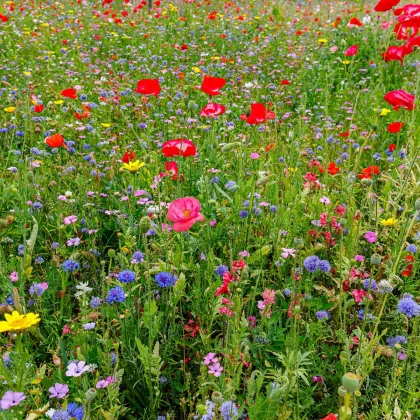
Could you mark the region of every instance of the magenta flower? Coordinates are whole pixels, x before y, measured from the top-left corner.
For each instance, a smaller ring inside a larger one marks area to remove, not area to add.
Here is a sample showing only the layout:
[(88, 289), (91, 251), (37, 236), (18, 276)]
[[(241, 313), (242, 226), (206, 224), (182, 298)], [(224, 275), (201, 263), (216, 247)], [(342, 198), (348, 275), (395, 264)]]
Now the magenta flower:
[(294, 258), (296, 257), (295, 252), (296, 254), (296, 250), (294, 248), (290, 249), (286, 248), (281, 248), (283, 252), (281, 254), (282, 258), (286, 259), (289, 255), (290, 256)]
[(219, 377), (224, 369), (223, 368), (218, 362), (214, 363), (212, 364), (214, 365), (209, 366), (209, 370), (208, 373), (214, 375), (215, 377)]
[(80, 361), (76, 364), (75, 362), (71, 362), (67, 367), (66, 376), (71, 377), (78, 377), (80, 376), (85, 372), (89, 370), (89, 366), (86, 366), (86, 362), (84, 361)]
[(218, 359), (219, 358), (215, 357), (215, 353), (208, 353), (204, 358), (204, 364), (206, 365), (210, 365), (212, 363), (217, 363)]
[(76, 238), (71, 238), (66, 242), (67, 246), (78, 246), (80, 243), (80, 238), (78, 237), (74, 237)]
[(198, 221), (204, 222), (204, 216), (200, 213), (201, 205), (199, 201), (193, 197), (185, 197), (174, 200), (170, 205), (168, 210), (167, 217), (171, 222), (174, 222), (173, 229), (178, 232), (182, 232), (188, 230)]
[(18, 281), (18, 273), (15, 271), (13, 271), (9, 276), (9, 277), (11, 281), (12, 282), (14, 283)]
[(15, 392), (8, 390), (3, 396), (0, 402), (0, 405), (3, 410), (9, 409), (9, 408), (17, 405), (26, 398), (23, 392)]
[(69, 385), (65, 384), (56, 383), (54, 386), (49, 388), (50, 395), (49, 398), (56, 398), (61, 399), (65, 397), (69, 390), (68, 386)]
[(377, 239), (377, 237), (376, 233), (372, 231), (368, 231), (364, 236), (366, 240), (370, 243), (375, 243)]
[(65, 225), (69, 225), (73, 223), (76, 223), (78, 219), (77, 216), (73, 215), (71, 215), (64, 218), (64, 223)]

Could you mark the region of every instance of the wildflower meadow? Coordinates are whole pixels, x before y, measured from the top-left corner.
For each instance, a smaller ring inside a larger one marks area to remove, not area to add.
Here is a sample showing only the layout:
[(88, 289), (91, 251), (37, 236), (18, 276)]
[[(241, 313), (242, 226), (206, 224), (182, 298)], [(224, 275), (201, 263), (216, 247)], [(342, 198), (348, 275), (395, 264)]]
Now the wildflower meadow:
[(420, 4), (403, 0), (102, 0), (1, 0), (0, 13), (0, 419), (126, 420), (420, 420), (420, 113)]

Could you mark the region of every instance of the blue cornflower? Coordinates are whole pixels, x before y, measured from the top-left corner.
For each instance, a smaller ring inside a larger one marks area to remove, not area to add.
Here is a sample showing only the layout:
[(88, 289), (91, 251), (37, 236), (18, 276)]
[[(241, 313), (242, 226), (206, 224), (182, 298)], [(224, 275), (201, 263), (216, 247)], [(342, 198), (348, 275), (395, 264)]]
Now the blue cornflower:
[(92, 297), (90, 302), (90, 306), (93, 310), (94, 309), (99, 307), (101, 303), (101, 299), (98, 297)]
[(113, 366), (116, 364), (117, 360), (116, 354), (115, 352), (112, 352), (110, 353), (111, 361), (110, 363), (112, 367)]
[(125, 270), (121, 272), (120, 272), (117, 277), (118, 280), (125, 283), (130, 283), (135, 281), (136, 275), (135, 273), (130, 270)]
[(326, 260), (319, 260), (317, 265), (317, 269), (318, 269), (323, 272), (329, 272), (331, 269), (330, 263)]
[(55, 411), (52, 417), (52, 420), (71, 420), (71, 415), (65, 411), (64, 411), (61, 409)]
[(248, 216), (248, 211), (246, 210), (241, 210), (239, 213), (240, 218), (243, 219), (247, 218)]
[(220, 276), (223, 276), (224, 273), (230, 270), (229, 269), (228, 267), (224, 265), (221, 265), (216, 268), (215, 273)]
[(231, 192), (237, 191), (235, 190), (239, 187), (238, 186), (235, 181), (229, 181), (225, 184), (225, 188), (229, 191), (233, 191)]
[(408, 294), (404, 294), (402, 299), (398, 302), (398, 312), (405, 315), (409, 318), (411, 318), (418, 315), (420, 311), (420, 305), (415, 302), (412, 295)]
[(80, 266), (79, 263), (71, 259), (67, 259), (69, 260), (64, 261), (61, 266), (63, 270), (70, 273), (75, 271), (79, 269)]
[(51, 248), (54, 250), (55, 250), (60, 247), (60, 244), (58, 242), (54, 242), (51, 244)]
[(331, 316), (329, 312), (324, 310), (322, 310), (317, 312), (316, 311), (316, 315), (317, 319), (321, 321), (330, 319)]
[(132, 264), (136, 264), (141, 263), (144, 261), (144, 257), (143, 253), (139, 251), (135, 251), (133, 254), (131, 261)]
[(34, 202), (32, 207), (37, 210), (41, 209), (43, 207), (41, 203), (36, 201), (37, 202)]
[(24, 246), (25, 245), (22, 244), (18, 245), (18, 254), (19, 256), (23, 256), (24, 254)]
[(36, 258), (35, 261), (36, 264), (40, 264), (44, 263), (45, 260), (40, 256)]
[(303, 262), (304, 267), (310, 272), (312, 273), (316, 271), (318, 267), (319, 259), (319, 257), (315, 256), (310, 256), (306, 258), (305, 259)]
[(157, 274), (156, 274), (154, 279), (158, 286), (162, 288), (173, 286), (176, 282), (175, 278), (171, 273), (167, 272), (161, 272)]
[(238, 415), (238, 410), (234, 402), (230, 401), (226, 401), (220, 406), (219, 411), (221, 413), (223, 420), (231, 420), (235, 419)]
[(363, 281), (363, 285), (364, 289), (374, 291), (378, 290), (377, 289), (377, 283), (375, 280), (368, 278)]
[(68, 403), (66, 410), (68, 414), (72, 417), (77, 419), (78, 420), (83, 420), (84, 413), (83, 408), (82, 406), (72, 402), (73, 403)]
[(120, 303), (125, 302), (126, 299), (124, 290), (119, 286), (116, 287), (111, 289), (110, 289), (105, 299), (106, 303)]
[(418, 250), (417, 246), (413, 244), (409, 244), (406, 248), (406, 251), (412, 253), (417, 253), (418, 251)]
[(287, 297), (289, 297), (292, 293), (293, 292), (289, 289), (287, 287), (284, 291), (284, 295)]
[(269, 208), (270, 211), (274, 213), (276, 213), (278, 209), (277, 208), (277, 207), (273, 205), (272, 204)]
[(94, 322), (89, 323), (83, 324), (84, 331), (85, 330), (91, 330), (95, 328), (96, 327), (96, 323)]

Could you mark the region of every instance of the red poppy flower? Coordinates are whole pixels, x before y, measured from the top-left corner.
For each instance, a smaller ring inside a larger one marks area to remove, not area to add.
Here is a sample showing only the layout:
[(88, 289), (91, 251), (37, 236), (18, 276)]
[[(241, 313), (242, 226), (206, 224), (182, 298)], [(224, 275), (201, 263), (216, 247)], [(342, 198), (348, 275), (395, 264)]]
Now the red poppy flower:
[(89, 118), (91, 113), (90, 114), (90, 109), (87, 105), (83, 104), (82, 105), (82, 113), (78, 113), (78, 112), (75, 113), (75, 117), (80, 120), (87, 118)]
[[(178, 176), (179, 172), (177, 163), (172, 161), (169, 161), (165, 163), (165, 165), (166, 173), (162, 173), (160, 174), (162, 177), (166, 176), (170, 176), (174, 181), (178, 180)], [(181, 181), (183, 177), (181, 175)]]
[(395, 144), (390, 144), (388, 147), (388, 149), (390, 152), (394, 152), (396, 149), (397, 148)]
[(263, 123), (267, 121), (267, 119), (274, 119), (275, 115), (273, 111), (268, 111), (264, 105), (260, 103), (253, 103), (255, 104), (251, 104), (251, 112), (249, 115), (243, 114), (239, 117), (243, 120), (252, 125), (257, 124)]
[(398, 22), (402, 24), (403, 26), (408, 27), (420, 27), (420, 5), (408, 4), (403, 7), (403, 12), (398, 18)]
[(350, 133), (349, 130), (346, 131), (342, 133), (339, 133), (339, 136), (342, 137), (349, 137)]
[(359, 26), (359, 27), (363, 26), (362, 22), (355, 17), (353, 17), (349, 22), (350, 25)]
[(391, 133), (396, 133), (400, 132), (403, 127), (404, 127), (405, 123), (403, 122), (393, 122), (395, 123), (390, 123), (387, 128), (387, 131)]
[(35, 105), (34, 108), (34, 112), (39, 113), (43, 111), (44, 107), (44, 105)]
[(333, 176), (334, 175), (336, 175), (340, 171), (339, 167), (334, 163), (336, 162), (330, 162), (330, 163), (327, 169), (328, 173)]
[(180, 139), (176, 139), (170, 140), (166, 142), (162, 145), (162, 151), (165, 157), (184, 156), (182, 157), (195, 156), (196, 154), (196, 148), (193, 142), (187, 139), (182, 138)]
[(405, 46), (406, 46), (408, 53), (412, 53), (414, 51), (413, 47), (415, 46), (420, 47), (420, 36), (416, 37), (413, 37), (408, 40)]
[(358, 45), (354, 45), (350, 47), (349, 47), (345, 53), (346, 56), (353, 56), (357, 54), (358, 50)]
[(394, 29), (394, 33), (398, 34), (397, 35), (397, 40), (408, 40), (411, 38), (416, 36), (419, 31), (419, 27), (408, 27), (404, 26), (400, 23), (397, 23), (397, 24)]
[(127, 164), (131, 161), (129, 160), (135, 159), (136, 156), (135, 156), (134, 152), (130, 151), (126, 151), (123, 156), (122, 161), (122, 162)]
[(320, 420), (338, 420), (336, 416), (332, 413), (330, 414), (324, 418)]
[(362, 170), (362, 174), (358, 174), (359, 179), (372, 179), (373, 174), (374, 175), (378, 175), (380, 172), (378, 166), (374, 165), (372, 165)]
[(226, 109), (225, 106), (218, 104), (213, 103), (209, 102), (202, 110), (201, 109), (200, 116), (205, 117), (215, 117), (224, 113)]
[(216, 78), (208, 76), (204, 76), (204, 78), (200, 89), (205, 93), (206, 93), (213, 96), (221, 94), (220, 89), (226, 84), (226, 80), (223, 78)]
[(399, 4), (400, 0), (380, 0), (374, 8), (375, 11), (378, 12), (385, 12), (391, 9), (395, 6)]
[(60, 134), (54, 134), (56, 135), (49, 136), (45, 138), (45, 142), (49, 147), (54, 148), (59, 147), (63, 147), (68, 149), (68, 147), (64, 142), (64, 137)]
[(384, 99), (397, 110), (401, 107), (408, 110), (412, 111), (415, 106), (414, 102), (415, 96), (406, 92), (406, 91), (400, 89), (400, 90), (391, 91), (384, 95)]
[(69, 89), (64, 89), (61, 93), (62, 96), (72, 99), (77, 99), (76, 90), (72, 88), (67, 88)]
[(143, 79), (139, 81), (138, 81), (136, 90), (135, 91), (141, 94), (148, 95), (153, 95), (157, 97), (161, 91), (161, 90), (158, 79)]
[(281, 85), (290, 85), (290, 81), (286, 79), (281, 81)]
[(409, 48), (408, 48), (405, 45), (401, 46), (390, 46), (385, 53), (381, 54), (386, 62), (393, 61), (399, 61), (404, 65), (403, 61), (405, 56), (406, 55), (410, 53)]
[(9, 19), (9, 17), (4, 15), (0, 14), (0, 19), (2, 23), (4, 23), (8, 21)]

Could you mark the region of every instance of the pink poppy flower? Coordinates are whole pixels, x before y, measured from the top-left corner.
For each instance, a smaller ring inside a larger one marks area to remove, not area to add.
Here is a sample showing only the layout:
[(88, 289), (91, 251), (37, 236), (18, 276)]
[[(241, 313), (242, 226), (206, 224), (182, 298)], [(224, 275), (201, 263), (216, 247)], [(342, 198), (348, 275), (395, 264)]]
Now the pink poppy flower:
[(213, 118), (224, 113), (226, 109), (225, 106), (218, 104), (209, 102), (202, 110), (201, 109), (200, 116), (205, 117), (211, 117)]
[(350, 47), (349, 47), (345, 53), (346, 56), (353, 56), (357, 54), (358, 50), (358, 45), (354, 45)]
[(174, 222), (173, 229), (178, 232), (182, 232), (188, 230), (198, 221), (204, 222), (204, 216), (200, 213), (201, 205), (199, 201), (193, 197), (185, 197), (178, 199), (174, 200), (170, 205), (168, 210), (167, 217), (171, 222)]

